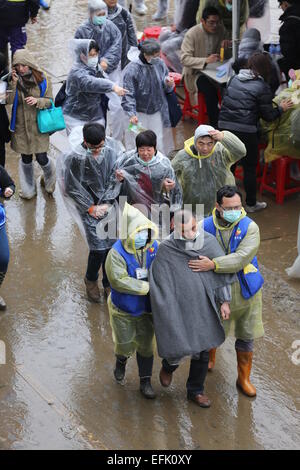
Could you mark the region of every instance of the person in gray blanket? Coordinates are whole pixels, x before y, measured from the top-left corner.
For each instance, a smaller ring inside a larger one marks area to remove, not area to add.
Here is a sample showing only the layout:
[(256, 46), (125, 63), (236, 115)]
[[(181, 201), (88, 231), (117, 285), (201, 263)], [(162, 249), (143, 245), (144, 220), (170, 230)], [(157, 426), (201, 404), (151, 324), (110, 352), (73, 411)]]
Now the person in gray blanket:
[(156, 258), (152, 264), (150, 272), (150, 294), (155, 333), (157, 342), (158, 354), (163, 359), (159, 377), (162, 386), (167, 387), (171, 384), (173, 372), (178, 368), (180, 360), (191, 355), (189, 375), (186, 385), (187, 389), (187, 398), (203, 408), (210, 408), (211, 402), (204, 392), (204, 384), (208, 369), (209, 349), (214, 345), (220, 345), (224, 342), (225, 336), (222, 321), (230, 318), (231, 284), (236, 280), (235, 275), (213, 275), (207, 276), (203, 273), (192, 271), (191, 260), (200, 258), (208, 253), (214, 253), (216, 257), (223, 252), (219, 244), (209, 234), (198, 228), (196, 220), (191, 212), (181, 210), (175, 213), (174, 222), (174, 232), (160, 244)]

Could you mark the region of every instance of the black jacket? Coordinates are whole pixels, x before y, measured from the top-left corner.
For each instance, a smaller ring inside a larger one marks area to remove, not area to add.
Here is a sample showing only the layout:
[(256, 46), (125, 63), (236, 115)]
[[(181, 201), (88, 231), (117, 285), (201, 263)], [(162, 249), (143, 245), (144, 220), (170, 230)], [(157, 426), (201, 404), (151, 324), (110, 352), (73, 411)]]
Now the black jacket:
[(280, 19), (283, 23), (279, 31), (281, 52), (283, 57), (277, 61), (280, 68), (285, 74), (288, 79), (288, 72), (290, 68), (299, 69), (300, 67), (300, 53), (299, 49), (300, 43), (300, 4), (296, 5), (292, 5), (286, 9)]
[[(268, 122), (276, 120), (282, 113), (282, 107), (273, 107), (272, 102), (272, 92), (270, 86), (261, 78), (251, 78), (249, 70), (241, 70), (239, 75), (234, 76), (228, 84), (223, 100), (220, 112), (218, 125), (220, 129), (224, 129), (249, 133), (256, 133), (259, 119), (261, 118)], [(249, 74), (249, 79), (246, 78)]]
[[(9, 121), (6, 109), (5, 104), (0, 104), (0, 142), (5, 143), (9, 142), (10, 140)], [(5, 75), (6, 75), (7, 71), (6, 68), (2, 73), (0, 70), (0, 78)]]
[(29, 17), (36, 17), (38, 13), (39, 9), (39, 0), (26, 0), (22, 1), (4, 0), (0, 0), (0, 27), (4, 27), (25, 26), (29, 19)]
[(0, 197), (3, 197), (4, 190), (8, 187), (10, 187), (15, 193), (15, 186), (14, 182), (5, 169), (0, 165)]

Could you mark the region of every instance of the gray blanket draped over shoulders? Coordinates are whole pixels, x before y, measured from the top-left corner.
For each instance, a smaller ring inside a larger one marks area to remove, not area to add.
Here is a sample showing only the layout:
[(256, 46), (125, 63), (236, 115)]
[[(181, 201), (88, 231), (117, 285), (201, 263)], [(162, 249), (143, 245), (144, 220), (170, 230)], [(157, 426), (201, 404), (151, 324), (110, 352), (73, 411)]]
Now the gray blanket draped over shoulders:
[(225, 335), (219, 311), (219, 304), (231, 299), (231, 290), (229, 286), (236, 280), (236, 276), (231, 274), (217, 274), (213, 271), (203, 272), (193, 272), (187, 264), (190, 259), (197, 259), (199, 255), (211, 258), (224, 255), (223, 251), (215, 237), (205, 232), (202, 248), (188, 249), (185, 240), (175, 239), (173, 234), (161, 243), (156, 258), (152, 264), (150, 272), (150, 292), (152, 311), (159, 356), (163, 358), (181, 358), (199, 353), (204, 350), (220, 346), (225, 341)]

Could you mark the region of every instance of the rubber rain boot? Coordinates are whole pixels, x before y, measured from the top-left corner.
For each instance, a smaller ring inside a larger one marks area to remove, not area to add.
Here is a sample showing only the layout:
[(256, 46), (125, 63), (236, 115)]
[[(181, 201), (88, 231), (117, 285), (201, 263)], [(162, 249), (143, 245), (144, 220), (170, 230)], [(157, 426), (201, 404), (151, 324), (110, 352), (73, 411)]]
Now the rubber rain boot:
[(237, 356), (237, 366), (238, 374), (237, 385), (246, 396), (252, 397), (256, 397), (256, 389), (250, 381), (250, 377), (252, 366), (253, 352), (247, 352), (236, 350)]
[(98, 281), (89, 281), (85, 276), (84, 281), (86, 286), (86, 290), (87, 296), (89, 300), (95, 303), (102, 303), (103, 301), (102, 296), (101, 296), (98, 284)]
[(116, 363), (114, 371), (114, 376), (117, 382), (122, 384), (124, 380), (125, 376), (126, 366), (127, 361), (127, 357), (118, 355), (116, 355)]
[(19, 162), (19, 177), (21, 190), (20, 192), (20, 196), (24, 199), (32, 199), (35, 195), (36, 197), (36, 183), (34, 175), (34, 169), (33, 162), (32, 162), (28, 164), (23, 163), (22, 159), (20, 159)]
[(52, 159), (49, 158), (49, 160), (47, 164), (41, 167), (43, 174), (41, 178), (41, 185), (45, 187), (45, 189), (48, 194), (52, 194), (54, 192), (56, 183), (56, 176), (55, 165)]

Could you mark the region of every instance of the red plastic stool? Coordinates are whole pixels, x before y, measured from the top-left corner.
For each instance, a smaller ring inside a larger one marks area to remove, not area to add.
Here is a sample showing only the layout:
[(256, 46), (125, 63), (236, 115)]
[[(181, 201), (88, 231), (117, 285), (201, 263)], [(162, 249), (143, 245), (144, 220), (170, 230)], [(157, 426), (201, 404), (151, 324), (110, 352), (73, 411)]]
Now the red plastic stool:
[(185, 99), (184, 101), (182, 113), (182, 119), (183, 121), (186, 116), (190, 117), (198, 122), (198, 125), (205, 124), (207, 121), (207, 110), (204, 96), (203, 94), (199, 92), (198, 95), (198, 101), (197, 105), (192, 106), (190, 101), (189, 94), (189, 93), (186, 87), (185, 82), (183, 82), (184, 84)]
[[(300, 192), (300, 182), (295, 180), (290, 177), (290, 166), (292, 162), (297, 162), (299, 166), (299, 160), (289, 157), (282, 157), (271, 162), (270, 167), (268, 163), (265, 164), (262, 178), (260, 186), (260, 195), (264, 189), (276, 195), (276, 204), (283, 204), (285, 197), (292, 194)], [(296, 186), (290, 188), (290, 182), (294, 182)]]
[(149, 27), (145, 28), (143, 33), (142, 40), (153, 38), (153, 39), (158, 40), (159, 37), (162, 29), (162, 27), (158, 26), (151, 26), (153, 27)]
[[(265, 149), (267, 145), (265, 144), (259, 144), (258, 149), (258, 158), (257, 162), (256, 171), (257, 182), (260, 183), (262, 178), (262, 174), (263, 168), (260, 162), (260, 152)], [(244, 177), (243, 172), (243, 167), (238, 163), (238, 165), (236, 167), (234, 175), (237, 180), (243, 181)]]

